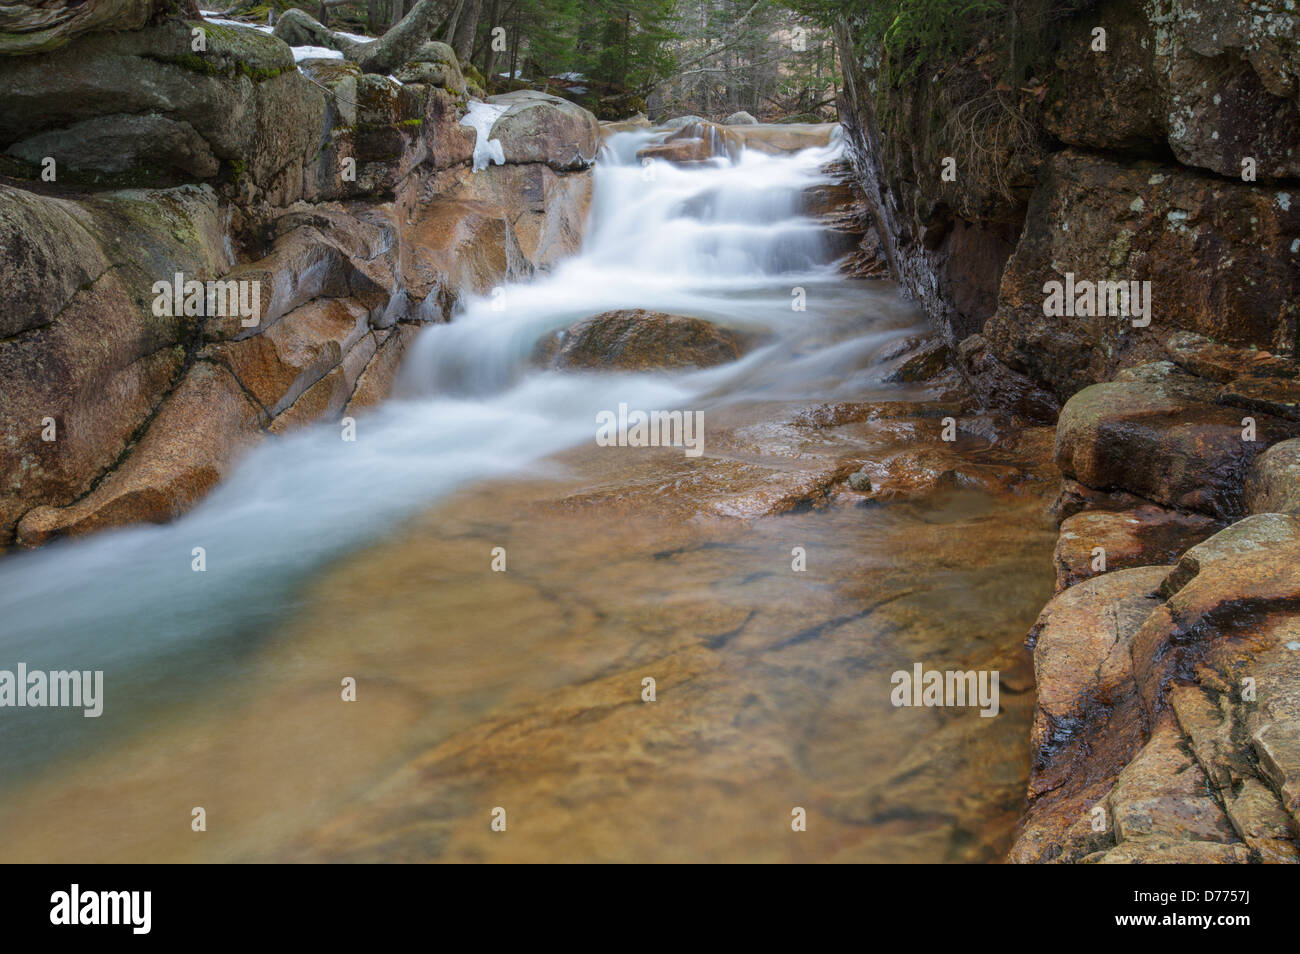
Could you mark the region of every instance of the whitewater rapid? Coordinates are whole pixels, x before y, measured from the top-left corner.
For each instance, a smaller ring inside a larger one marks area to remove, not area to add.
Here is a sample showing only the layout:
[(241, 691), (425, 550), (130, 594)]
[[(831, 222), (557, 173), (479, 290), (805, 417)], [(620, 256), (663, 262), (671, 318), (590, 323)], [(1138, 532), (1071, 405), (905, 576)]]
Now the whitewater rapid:
[[(11, 709), (0, 722), (0, 749), (7, 774), (76, 741), (91, 743), (112, 719), (128, 719), (135, 706), (188, 697), (238, 669), (240, 653), (293, 609), (296, 589), (327, 562), (381, 537), (401, 521), (468, 483), (545, 470), (554, 452), (594, 439), (597, 412), (618, 407), (706, 409), (724, 401), (850, 396), (870, 381), (869, 357), (898, 332), (874, 328), (857, 293), (836, 275), (823, 230), (799, 213), (802, 191), (826, 179), (822, 167), (840, 154), (840, 143), (777, 157), (751, 151), (691, 168), (639, 164), (634, 153), (655, 134), (635, 131), (610, 137), (596, 166), (593, 207), (582, 252), (542, 277), (469, 300), (451, 323), (424, 328), (404, 361), (394, 398), (356, 421), (356, 442), (344, 441), (335, 423), (264, 441), (198, 507), (168, 526), (133, 526), (0, 559), (0, 668), (104, 670), (105, 717), (83, 721), (80, 711), (31, 713)], [(702, 372), (582, 374), (540, 370), (529, 359), (540, 338), (579, 319), (621, 307), (687, 313), (762, 334), (766, 343), (736, 363)], [(195, 548), (204, 549), (206, 570), (192, 570)], [(791, 307), (799, 293), (807, 299), (807, 312)], [(905, 309), (882, 298), (871, 307)]]

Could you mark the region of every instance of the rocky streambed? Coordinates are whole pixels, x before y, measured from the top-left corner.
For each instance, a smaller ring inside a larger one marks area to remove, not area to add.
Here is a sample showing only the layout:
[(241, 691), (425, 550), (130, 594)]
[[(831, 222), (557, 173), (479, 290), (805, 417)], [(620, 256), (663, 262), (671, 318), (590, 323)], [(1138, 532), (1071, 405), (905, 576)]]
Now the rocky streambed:
[[(942, 442), (941, 419), (968, 406), (950, 383), (882, 386), (852, 402), (750, 402), (709, 412), (708, 455), (690, 459), (679, 449), (579, 448), (551, 460), (542, 475), (472, 487), (406, 523), (399, 533), (335, 562), (291, 598), (284, 623), (245, 635), (235, 678), (201, 682), (192, 698), (140, 712), (113, 742), (5, 790), (0, 831), (12, 859), (387, 861), (998, 861), (1009, 847), (1023, 804), (1034, 693), (1023, 633), (1051, 589), (1051, 525), (1043, 516), (1056, 485), (1045, 427), (1006, 442), (987, 429)], [(888, 675), (917, 661), (938, 669), (1000, 670), (1000, 712), (994, 719), (969, 709), (894, 707)], [(846, 475), (879, 460), (897, 462), (872, 501), (846, 487)], [(157, 820), (196, 799), (209, 811), (207, 838)], [(339, 702), (340, 679), (357, 679), (357, 703)], [(505, 836), (488, 827), (496, 806), (508, 813)], [(807, 832), (790, 830), (795, 807), (807, 810)], [(874, 366), (886, 372), (908, 353)]]
[[(415, 34), (364, 48), (296, 13), (273, 31), (204, 19), (192, 6), (87, 2), (65, 16), (22, 24), (0, 44), (0, 75), (12, 97), (0, 130), (0, 241), (4, 246), (0, 480), (4, 648), (50, 667), (105, 669), (114, 701), (100, 720), (7, 717), (0, 837), (11, 860), (499, 860), (1296, 861), (1300, 619), (1300, 379), (1295, 366), (1295, 224), (1286, 118), (1295, 114), (1292, 21), (1101, 7), (1139, 67), (1119, 77), (1089, 70), (1060, 46), (1087, 33), (1072, 21), (1048, 51), (1030, 151), (1009, 145), (1007, 181), (931, 182), (913, 163), (947, 154), (946, 127), (908, 131), (930, 89), (877, 96), (846, 41), (848, 164), (832, 127), (597, 122), (575, 104), (529, 91), (477, 99), (449, 49)], [(1153, 283), (1140, 322), (1047, 311), (1037, 290), (1065, 277)], [(890, 677), (913, 667), (1000, 675), (996, 717), (969, 706), (900, 706)], [(603, 442), (591, 423), (626, 407), (679, 412), (703, 423), (700, 452)], [(1219, 138), (1222, 99), (1266, 104), (1275, 120)], [(261, 293), (257, 317), (199, 306), (215, 281)], [(1076, 120), (1062, 91), (1078, 88), (1090, 104), (1128, 104), (1121, 125)], [(1234, 180), (1240, 150), (1255, 157), (1259, 183)], [(197, 804), (212, 821), (203, 835), (186, 826)], [(342, 58), (299, 55), (310, 39)], [(194, 28), (206, 32), (201, 58), (186, 49)]]

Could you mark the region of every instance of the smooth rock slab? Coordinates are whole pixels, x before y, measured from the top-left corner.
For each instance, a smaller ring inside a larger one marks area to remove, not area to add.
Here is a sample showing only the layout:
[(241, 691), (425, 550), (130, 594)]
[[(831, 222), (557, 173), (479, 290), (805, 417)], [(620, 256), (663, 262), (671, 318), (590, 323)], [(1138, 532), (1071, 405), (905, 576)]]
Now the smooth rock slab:
[(1133, 636), (1160, 602), (1154, 592), (1168, 568), (1146, 567), (1110, 572), (1067, 589), (1049, 602), (1028, 636), (1034, 652), (1037, 701), (1031, 737), (1030, 805), (1008, 859), (1014, 862), (1076, 861), (1114, 845), (1113, 830), (1098, 832), (1092, 828), (1092, 810), (1108, 796), (1114, 782), (1149, 738), (1132, 671), (1130, 649)]
[(1255, 441), (1244, 440), (1244, 411), (1214, 404), (1211, 385), (1161, 365), (1149, 365), (1128, 379), (1090, 386), (1072, 397), (1061, 411), (1057, 430), (1056, 459), (1064, 474), (1092, 488), (1125, 490), (1160, 504), (1221, 519), (1234, 519), (1245, 514), (1244, 483), (1254, 458), (1271, 444), (1295, 435), (1300, 425), (1264, 414), (1254, 415)]
[[(1185, 550), (1216, 532), (1223, 525), (1215, 519), (1197, 514), (1186, 514), (1152, 505), (1145, 505), (1126, 511), (1086, 511), (1067, 518), (1063, 523), (1054, 555), (1058, 592), (1100, 573), (1135, 567), (1174, 563)], [(1104, 550), (1105, 569), (1095, 569), (1099, 559), (1093, 552), (1099, 547)]]
[(586, 319), (539, 343), (534, 360), (557, 368), (639, 370), (662, 368), (709, 367), (736, 360), (743, 352), (746, 338), (738, 333), (698, 318), (631, 309), (609, 312)]
[(1164, 568), (1148, 566), (1115, 571), (1077, 585), (1061, 593), (1046, 606), (1030, 633), (1033, 648), (1038, 701), (1031, 744), (1032, 763), (1030, 795), (1057, 787), (1070, 764), (1080, 754), (1073, 743), (1099, 711), (1119, 703), (1132, 688), (1132, 668), (1129, 643), (1141, 625), (1161, 603), (1155, 591), (1168, 572)]
[(20, 544), (34, 547), (59, 536), (76, 535), (137, 522), (167, 523), (202, 498), (231, 468), (240, 451), (256, 440), (265, 417), (248, 397), (228, 370), (201, 361), (166, 399), (146, 433), (127, 458), (88, 495), (67, 508), (39, 507), (29, 512), (19, 524), (17, 533)]
[(1295, 513), (1300, 511), (1300, 438), (1280, 442), (1271, 447), (1256, 459), (1246, 484), (1246, 506), (1251, 513)]
[(506, 163), (543, 162), (557, 171), (567, 171), (585, 168), (595, 159), (600, 141), (599, 123), (593, 114), (571, 102), (551, 95), (529, 90), (522, 90), (489, 97), (487, 102), (508, 108), (493, 124), (489, 138), (501, 141)]

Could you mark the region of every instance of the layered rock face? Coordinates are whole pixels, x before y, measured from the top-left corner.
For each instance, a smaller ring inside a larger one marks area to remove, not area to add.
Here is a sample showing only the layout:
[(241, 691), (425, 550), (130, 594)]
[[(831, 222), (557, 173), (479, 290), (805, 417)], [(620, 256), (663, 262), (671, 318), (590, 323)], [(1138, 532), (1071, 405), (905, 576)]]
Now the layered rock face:
[[(1047, 420), (1075, 391), (1158, 356), (1163, 342), (1177, 331), (1193, 331), (1234, 346), (1257, 346), (1294, 360), (1300, 292), (1300, 206), (1294, 202), (1300, 123), (1300, 21), (1295, 14), (1255, 0), (1108, 1), (1097, 4), (1043, 4), (1051, 23), (1042, 35), (1018, 37), (1019, 46), (1046, 45), (1030, 71), (1037, 86), (963, 95), (964, 76), (977, 81), (987, 59), (978, 50), (951, 67), (943, 82), (911, 82), (880, 95), (870, 70), (851, 65), (843, 107), (854, 162), (870, 191), (895, 274), (941, 329), (968, 379), (985, 400), (1028, 418)], [(1149, 282), (1149, 315), (1108, 314), (1096, 303), (1060, 314), (1045, 314), (1048, 281), (1066, 282), (1068, 274), (1079, 282)], [(852, 28), (840, 30), (841, 58), (855, 65)], [(1095, 49), (1097, 28), (1105, 30), (1106, 49)]]
[[(1022, 90), (972, 82), (993, 59), (987, 42), (948, 66), (944, 75), (882, 89), (868, 68), (849, 66), (845, 107), (851, 151), (891, 271), (928, 311), (962, 373), (986, 405), (1013, 423), (1056, 420), (1055, 458), (1064, 478), (1058, 501), (1057, 594), (1029, 634), (1038, 684), (1028, 808), (1010, 859), (1021, 862), (1300, 862), (1296, 674), (1300, 658), (1300, 607), (1295, 580), (1300, 543), (1300, 372), (1296, 364), (1300, 263), (1300, 208), (1296, 204), (1300, 126), (1300, 16), (1256, 0), (1104, 3), (1042, 4), (1050, 28), (1013, 38), (1034, 59)], [(855, 64), (852, 27), (838, 36), (845, 61)]]
[(1066, 481), (1056, 507), (1063, 518), (1056, 554), (1059, 592), (1031, 632), (1039, 694), (1033, 732), (1029, 811), (1010, 857), (1015, 861), (1160, 862), (1300, 862), (1300, 803), (1295, 796), (1300, 753), (1292, 741), (1300, 721), (1294, 669), (1300, 662), (1299, 522), (1300, 426), (1298, 379), (1284, 361), (1257, 349), (1234, 349), (1185, 332), (1170, 340), (1167, 360), (1131, 368), (1078, 392), (1064, 405), (1056, 431), (1056, 457)]
[(591, 190), (589, 164), (599, 142), (596, 119), (572, 104), (539, 94), (496, 98), (504, 110), (489, 134), (506, 142), (505, 163), (471, 171), (476, 130), (461, 123), (467, 106), (464, 80), (444, 44), (421, 44), (394, 77), (367, 72), (345, 59), (296, 60), (288, 44), (262, 30), (208, 22), (172, 5), (89, 3), (43, 19), (34, 3), (0, 55), (0, 72), (7, 101), (0, 126), (0, 236), (8, 267), (0, 278), (0, 406), (0, 545), (36, 543), (140, 520), (168, 521), (199, 499), (252, 443), (309, 423), (341, 418), (381, 401), (419, 324), (448, 320), (460, 297), (549, 266), (579, 247)]

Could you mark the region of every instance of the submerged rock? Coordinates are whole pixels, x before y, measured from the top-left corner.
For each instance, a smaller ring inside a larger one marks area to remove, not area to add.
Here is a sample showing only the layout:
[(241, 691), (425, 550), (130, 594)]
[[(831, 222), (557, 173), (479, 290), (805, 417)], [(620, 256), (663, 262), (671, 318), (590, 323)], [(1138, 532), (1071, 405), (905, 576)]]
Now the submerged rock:
[(634, 309), (610, 312), (587, 319), (540, 342), (534, 355), (534, 361), (557, 368), (642, 370), (713, 366), (737, 360), (745, 349), (748, 337), (703, 319)]

